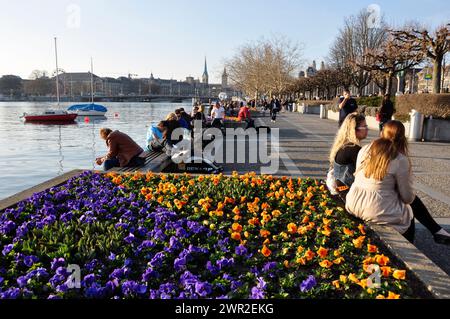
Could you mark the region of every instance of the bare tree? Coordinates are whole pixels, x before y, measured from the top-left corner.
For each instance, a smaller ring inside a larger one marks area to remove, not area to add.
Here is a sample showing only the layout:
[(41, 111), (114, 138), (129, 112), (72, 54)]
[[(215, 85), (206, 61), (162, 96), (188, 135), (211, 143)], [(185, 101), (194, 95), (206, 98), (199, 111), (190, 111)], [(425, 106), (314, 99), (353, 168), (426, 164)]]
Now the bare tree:
[(380, 24), (376, 29), (371, 23), (371, 13), (366, 10), (362, 10), (355, 16), (350, 16), (345, 19), (344, 27), (339, 32), (339, 34), (332, 46), (330, 52), (330, 61), (334, 68), (341, 71), (345, 76), (343, 79), (343, 86), (348, 89), (350, 85), (354, 85), (358, 90), (358, 94), (362, 96), (364, 88), (371, 82), (371, 73), (360, 67), (359, 64), (364, 64), (366, 59), (365, 53), (369, 50), (373, 50), (381, 46), (386, 40), (387, 36), (386, 25), (382, 18)]
[(48, 78), (48, 72), (44, 70), (33, 70), (29, 77), (29, 79), (35, 80), (37, 79), (44, 78)]
[(409, 46), (420, 47), (422, 51), (433, 63), (433, 93), (441, 93), (441, 83), (443, 62), (445, 55), (450, 49), (450, 24), (438, 27), (432, 36), (429, 31), (423, 28), (411, 27), (407, 27), (402, 30), (392, 31), (392, 33), (397, 40)]
[(262, 40), (252, 43), (245, 44), (238, 49), (236, 54), (231, 59), (226, 62), (227, 68), (231, 82), (248, 95), (257, 98), (261, 95), (281, 94), (287, 91), (293, 81), (293, 74), (299, 68), (301, 52), (300, 46), (282, 37), (275, 37), (269, 40)]
[(365, 54), (366, 58), (363, 62), (356, 64), (361, 68), (372, 73), (374, 71), (379, 72), (385, 75), (387, 83), (385, 93), (390, 92), (392, 87), (392, 80), (395, 74), (406, 70), (419, 64), (423, 61), (424, 56), (418, 45), (413, 43), (405, 43), (399, 40), (391, 34), (383, 46), (369, 50)]

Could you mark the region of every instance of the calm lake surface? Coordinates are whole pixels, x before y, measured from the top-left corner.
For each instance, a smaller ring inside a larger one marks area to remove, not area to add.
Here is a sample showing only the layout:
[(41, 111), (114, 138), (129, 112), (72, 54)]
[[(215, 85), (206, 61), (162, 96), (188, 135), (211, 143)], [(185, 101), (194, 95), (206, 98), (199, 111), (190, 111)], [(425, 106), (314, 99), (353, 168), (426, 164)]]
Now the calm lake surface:
[[(50, 108), (55, 108), (55, 103), (27, 102), (0, 102), (0, 199), (2, 199), (40, 183), (74, 169), (99, 169), (100, 167), (94, 164), (94, 159), (99, 156), (105, 155), (107, 149), (104, 141), (100, 139), (98, 131), (103, 127), (108, 127), (114, 130), (119, 130), (128, 134), (143, 147), (146, 145), (146, 132), (150, 125), (163, 119), (170, 112), (181, 107), (190, 112), (192, 108), (191, 104), (157, 103), (100, 103), (108, 108), (105, 118), (100, 119), (79, 117), (73, 125), (57, 125), (24, 123), (19, 117), (25, 112), (43, 111)], [(66, 110), (72, 103), (62, 103), (61, 108)]]

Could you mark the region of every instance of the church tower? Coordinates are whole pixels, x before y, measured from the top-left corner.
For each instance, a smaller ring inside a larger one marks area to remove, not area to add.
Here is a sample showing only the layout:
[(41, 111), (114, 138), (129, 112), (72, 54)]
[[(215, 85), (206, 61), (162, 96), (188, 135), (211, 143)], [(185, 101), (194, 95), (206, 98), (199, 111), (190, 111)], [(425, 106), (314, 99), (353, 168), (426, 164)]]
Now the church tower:
[(228, 75), (226, 70), (226, 66), (224, 69), (224, 71), (222, 75), (222, 89), (224, 89), (228, 87)]
[(207, 65), (206, 56), (205, 59), (204, 72), (202, 76), (202, 81), (204, 84), (208, 84), (209, 82), (209, 77), (207, 69)]

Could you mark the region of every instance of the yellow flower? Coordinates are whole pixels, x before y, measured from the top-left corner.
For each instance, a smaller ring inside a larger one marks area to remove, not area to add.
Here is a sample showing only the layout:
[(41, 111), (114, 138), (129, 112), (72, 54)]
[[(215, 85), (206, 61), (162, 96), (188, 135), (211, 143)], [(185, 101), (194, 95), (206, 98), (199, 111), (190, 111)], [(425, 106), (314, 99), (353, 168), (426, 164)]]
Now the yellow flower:
[(320, 265), (320, 266), (324, 268), (332, 268), (330, 267), (334, 264), (328, 260), (324, 260), (318, 264)]
[(380, 267), (380, 268), (382, 272), (383, 277), (387, 277), (386, 278), (390, 277), (391, 271), (392, 273), (392, 268), (387, 266), (383, 267)]
[(289, 233), (294, 234), (297, 232), (297, 227), (295, 223), (292, 223), (288, 224), (287, 228)]
[(359, 238), (353, 240), (353, 243), (356, 249), (357, 247), (358, 249), (362, 248), (365, 238), (365, 236), (362, 236), (358, 237)]
[(353, 237), (354, 233), (355, 232), (349, 229), (344, 227), (343, 232), (344, 230), (344, 234), (348, 236)]
[(404, 270), (395, 270), (393, 274), (393, 277), (396, 279), (401, 280), (405, 280), (406, 276), (406, 271)]
[(389, 290), (387, 299), (400, 299), (400, 295), (394, 293), (390, 291)]
[(300, 246), (297, 248), (297, 252), (299, 253), (301, 253), (306, 249), (304, 247)]
[(344, 275), (340, 275), (339, 280), (344, 283), (346, 283), (348, 278), (346, 278), (348, 277)]
[(353, 282), (355, 283), (359, 283), (359, 279), (357, 278), (355, 274), (352, 273), (348, 275), (348, 279)]
[(358, 227), (359, 231), (364, 235), (366, 234), (365, 227), (363, 224), (360, 224)]
[(339, 289), (340, 288), (340, 284), (339, 280), (336, 280), (332, 282), (333, 286), (335, 286), (336, 289)]
[(260, 236), (264, 238), (266, 238), (271, 235), (270, 231), (262, 229), (260, 231)]
[(240, 208), (239, 210), (238, 206), (237, 206), (233, 208), (232, 212), (235, 214), (240, 214)]
[(281, 217), (281, 212), (279, 210), (275, 210), (273, 211), (272, 212), (272, 216), (275, 218), (279, 217), (280, 215)]
[(333, 261), (333, 263), (338, 265), (342, 263), (345, 259), (342, 257), (340, 257), (336, 259)]
[(301, 257), (302, 258), (297, 258), (296, 260), (296, 264), (297, 263), (301, 265), (306, 265), (306, 261), (305, 258)]

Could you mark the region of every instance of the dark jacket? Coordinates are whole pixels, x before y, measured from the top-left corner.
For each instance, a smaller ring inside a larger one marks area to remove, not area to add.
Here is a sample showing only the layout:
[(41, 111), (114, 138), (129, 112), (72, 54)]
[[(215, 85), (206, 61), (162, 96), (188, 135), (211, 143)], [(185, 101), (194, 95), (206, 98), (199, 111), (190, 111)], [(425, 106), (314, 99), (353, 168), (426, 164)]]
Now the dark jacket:
[(144, 150), (130, 137), (126, 134), (119, 131), (114, 131), (107, 136), (106, 143), (109, 149), (107, 156), (106, 154), (107, 159), (112, 159), (117, 158), (119, 161), (121, 167), (125, 167), (130, 161), (134, 157), (141, 154)]

